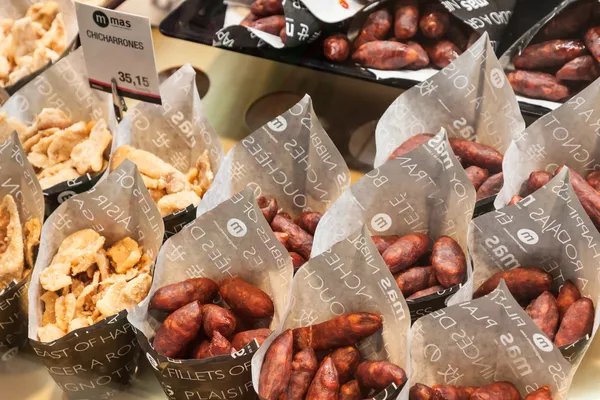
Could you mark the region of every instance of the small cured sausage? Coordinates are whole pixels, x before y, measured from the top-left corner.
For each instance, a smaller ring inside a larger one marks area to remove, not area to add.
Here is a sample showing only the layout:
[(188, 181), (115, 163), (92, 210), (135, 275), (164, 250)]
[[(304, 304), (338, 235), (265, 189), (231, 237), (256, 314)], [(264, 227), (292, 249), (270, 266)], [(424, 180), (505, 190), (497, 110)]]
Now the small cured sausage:
[(592, 56), (584, 55), (570, 61), (561, 68), (556, 74), (556, 78), (562, 81), (585, 81), (590, 82), (595, 80), (600, 74), (597, 62)]
[(274, 16), (265, 17), (257, 20), (251, 23), (249, 27), (265, 32), (270, 34), (279, 36), (281, 30), (285, 28), (285, 17), (282, 15), (272, 15)]
[(349, 56), (351, 47), (350, 42), (346, 35), (342, 34), (335, 34), (325, 39), (323, 43), (323, 51), (326, 58), (334, 62), (342, 62), (346, 60)]
[(471, 387), (459, 386), (438, 385), (434, 385), (432, 388), (434, 393), (434, 400), (441, 399), (464, 400), (469, 400), (471, 395), (473, 394), (476, 388)]
[(354, 374), (360, 362), (360, 352), (353, 346), (345, 346), (335, 350), (329, 355), (332, 359), (337, 371), (340, 384), (346, 383)]
[(435, 275), (433, 266), (416, 266), (403, 271), (395, 275), (395, 280), (403, 295), (406, 297), (410, 296), (415, 293), (428, 288), (437, 284), (437, 281)]
[(588, 175), (587, 180), (586, 178), (588, 184), (597, 191), (600, 191), (600, 171), (593, 171)]
[(265, 17), (284, 13), (282, 2), (281, 0), (255, 0), (250, 6), (250, 11), (255, 15), (261, 17)]
[(591, 335), (594, 321), (594, 306), (592, 301), (588, 298), (582, 297), (570, 306), (567, 310), (561, 322), (555, 337), (554, 342), (556, 346), (564, 346), (573, 343), (587, 335)]
[(575, 40), (552, 40), (527, 47), (518, 55), (514, 58), (513, 63), (516, 69), (534, 69), (560, 67), (570, 61), (587, 53), (586, 45), (583, 42)]
[(479, 188), (476, 193), (476, 200), (481, 200), (495, 195), (500, 192), (503, 185), (503, 174), (504, 173), (500, 172), (489, 177)]
[(207, 304), (202, 307), (203, 332), (210, 338), (213, 337), (214, 332), (218, 332), (226, 338), (231, 338), (236, 329), (236, 319), (232, 312), (224, 308), (214, 304)]
[(529, 305), (526, 309), (527, 314), (531, 317), (534, 322), (544, 333), (550, 340), (553, 340), (558, 328), (559, 318), (559, 312), (556, 300), (550, 292), (546, 291), (539, 296), (533, 301)]
[(431, 46), (425, 46), (430, 62), (438, 68), (443, 69), (459, 57), (463, 52), (453, 43), (447, 40), (441, 40)]
[(291, 375), (289, 384), (286, 393), (278, 400), (302, 400), (307, 392), (312, 381), (317, 371), (318, 365), (318, 361), (314, 351), (310, 348), (306, 348), (297, 353), (293, 358)]
[(386, 9), (380, 9), (370, 14), (365, 21), (361, 31), (353, 44), (354, 48), (357, 49), (367, 42), (381, 40), (385, 39), (392, 26), (392, 14)]
[(538, 37), (544, 40), (560, 39), (561, 38), (569, 37), (576, 33), (588, 23), (592, 14), (592, 6), (591, 2), (583, 1), (579, 1), (568, 6), (560, 13), (549, 21), (539, 32)]
[[(600, 229), (600, 194), (592, 187), (588, 183), (581, 175), (571, 168), (569, 171), (570, 182), (583, 208), (596, 228)], [(557, 173), (561, 171), (563, 167), (559, 167), (555, 173)]]
[(273, 317), (274, 312), (274, 306), (270, 297), (263, 291), (257, 287), (250, 284), (239, 278), (230, 278), (225, 280), (221, 283), (220, 294), (223, 299), (236, 314), (248, 320)]
[(546, 272), (536, 268), (523, 268), (519, 267), (511, 270), (498, 272), (484, 282), (474, 293), (473, 298), (479, 298), (492, 292), (498, 285), (501, 279), (504, 279), (509, 290), (518, 302), (527, 304), (532, 300), (536, 298), (546, 291), (550, 290), (552, 282), (552, 276)]
[(395, 70), (400, 69), (409, 64), (413, 63), (417, 60), (418, 56), (417, 52), (407, 45), (402, 43), (390, 41), (371, 41), (362, 45), (356, 50), (352, 56), (352, 60), (366, 67), (382, 70)]
[(402, 0), (396, 4), (394, 24), (394, 36), (400, 40), (404, 40), (412, 38), (417, 32), (419, 24), (419, 15), (418, 2), (415, 0)]
[(358, 367), (356, 373), (356, 378), (361, 388), (366, 391), (373, 390), (377, 393), (381, 392), (393, 383), (400, 387), (406, 380), (406, 373), (402, 368), (392, 363), (385, 361), (363, 361)]
[(433, 389), (425, 385), (417, 383), (410, 388), (409, 395), (409, 400), (434, 400), (434, 394)]
[(379, 253), (381, 254), (392, 244), (401, 237), (394, 235), (374, 235), (371, 237)]
[(218, 285), (210, 279), (206, 278), (194, 278), (161, 287), (155, 292), (150, 301), (148, 308), (168, 312), (170, 313), (194, 301), (198, 301), (203, 304), (210, 303), (218, 293)]
[(474, 165), (472, 165), (465, 169), (466, 174), (470, 181), (473, 185), (476, 191), (477, 191), (482, 184), (487, 180), (489, 176), (489, 172), (487, 170)]
[(421, 233), (414, 233), (403, 236), (387, 248), (383, 254), (382, 257), (392, 273), (394, 274), (403, 270), (415, 264), (428, 250), (431, 246), (431, 240), (425, 235)]
[(494, 173), (502, 171), (503, 155), (492, 147), (487, 145), (458, 138), (449, 138), (450, 145), (454, 153), (461, 159), (464, 164), (471, 165), (475, 165), (488, 170), (490, 173)]
[(295, 271), (299, 268), (306, 263), (306, 260), (299, 254), (295, 252), (289, 252), (289, 256), (290, 255), (292, 259), (292, 263), (294, 271)]
[(446, 33), (450, 24), (450, 18), (447, 12), (443, 8), (433, 4), (432, 6), (428, 7), (421, 17), (419, 24), (420, 29), (424, 36), (431, 39), (441, 39)]
[(229, 355), (235, 351), (230, 342), (217, 331), (215, 331), (214, 335), (210, 341), (206, 340), (202, 341), (198, 347), (192, 350), (192, 358), (197, 359), (203, 359), (223, 355)]
[(286, 330), (274, 340), (269, 348), (266, 352), (259, 378), (259, 395), (268, 400), (278, 400), (281, 395), (286, 391), (291, 377), (293, 349), (293, 338), (291, 330)]
[(403, 156), (424, 144), (431, 139), (435, 135), (427, 133), (421, 133), (423, 134), (418, 134), (410, 138), (404, 142), (393, 151), (387, 159), (392, 159)]
[(341, 386), (339, 391), (338, 400), (359, 400), (363, 397), (357, 380), (351, 380)]
[(298, 215), (294, 221), (298, 226), (306, 231), (312, 235), (314, 235), (318, 225), (323, 215), (318, 212), (303, 212)]
[(304, 259), (309, 260), (312, 249), (313, 236), (301, 228), (289, 219), (279, 214), (274, 217), (274, 218), (271, 224), (273, 231), (286, 233), (289, 235), (288, 242), (289, 249), (301, 255)]
[(474, 391), (469, 400), (521, 400), (520, 394), (518, 390), (512, 383), (508, 382), (494, 382), (494, 383), (479, 387)]
[(308, 390), (305, 400), (337, 400), (340, 385), (338, 379), (338, 375), (333, 362), (330, 357), (326, 357), (319, 368)]
[(571, 305), (581, 298), (581, 294), (578, 288), (569, 280), (564, 283), (560, 288), (559, 293), (557, 297), (557, 305), (561, 321), (566, 312)]
[(156, 352), (166, 357), (174, 357), (179, 354), (184, 348), (196, 338), (202, 324), (202, 306), (199, 301), (194, 301), (182, 307), (170, 314), (156, 332), (153, 343), (153, 346)]
[(257, 340), (259, 347), (263, 343), (266, 338), (271, 334), (271, 330), (266, 328), (251, 330), (240, 332), (234, 335), (231, 343), (234, 348), (238, 350), (242, 349), (244, 347), (250, 343), (255, 339)]
[(570, 91), (568, 87), (562, 84), (552, 75), (547, 73), (531, 71), (526, 71), (518, 70), (507, 74), (507, 77), (514, 91), (519, 94), (533, 98), (554, 101), (560, 101), (570, 96)]
[(257, 199), (257, 203), (263, 215), (269, 224), (270, 224), (277, 213), (278, 207), (276, 199), (272, 197), (268, 196), (262, 196)]
[(553, 175), (546, 171), (535, 171), (530, 174), (526, 184), (527, 188), (528, 194), (530, 194), (536, 191), (548, 183), (552, 179)]
[(600, 26), (595, 26), (597, 27), (590, 28), (586, 33), (584, 37), (586, 47), (588, 48), (590, 52), (595, 58), (600, 63)]
[(523, 198), (517, 195), (516, 195), (514, 196), (513, 196), (507, 205), (508, 206), (514, 205), (515, 204), (521, 201)]
[(447, 236), (442, 236), (434, 243), (432, 251), (432, 266), (437, 280), (442, 287), (447, 288), (463, 283), (466, 278), (466, 258), (464, 253), (459, 244), (453, 239)]
[(443, 286), (439, 285), (436, 285), (429, 288), (416, 292), (413, 294), (407, 297), (406, 300), (413, 300), (440, 292), (444, 291), (445, 290)]
[(525, 400), (552, 400), (551, 392), (549, 388), (546, 386), (543, 387), (527, 395), (524, 399)]
[(409, 41), (405, 43), (417, 53), (417, 57), (416, 61), (410, 64), (405, 67), (407, 69), (411, 69), (418, 70), (424, 68), (428, 66), (430, 61), (427, 53), (425, 49), (418, 43), (414, 41)]

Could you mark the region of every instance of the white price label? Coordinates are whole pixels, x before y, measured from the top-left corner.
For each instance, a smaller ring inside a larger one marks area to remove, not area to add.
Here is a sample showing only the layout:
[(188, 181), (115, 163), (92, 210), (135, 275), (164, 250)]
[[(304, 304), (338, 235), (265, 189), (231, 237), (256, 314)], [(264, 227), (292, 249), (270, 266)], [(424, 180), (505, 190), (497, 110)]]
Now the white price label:
[(110, 92), (112, 88), (111, 81), (115, 80), (120, 95), (152, 103), (161, 104), (158, 75), (157, 75), (150, 20), (144, 17), (76, 2), (76, 9), (80, 38), (86, 64), (90, 86), (95, 89)]

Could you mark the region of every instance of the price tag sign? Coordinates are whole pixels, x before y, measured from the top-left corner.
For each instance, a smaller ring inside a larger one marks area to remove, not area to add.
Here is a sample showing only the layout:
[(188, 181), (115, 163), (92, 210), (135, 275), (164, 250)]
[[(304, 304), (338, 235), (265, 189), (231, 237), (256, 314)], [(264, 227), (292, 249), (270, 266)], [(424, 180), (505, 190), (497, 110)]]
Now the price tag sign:
[(150, 21), (148, 18), (77, 2), (76, 9), (80, 38), (86, 64), (90, 86), (95, 89), (111, 93), (112, 89), (111, 81), (115, 79), (119, 95), (151, 103), (161, 104), (158, 75), (157, 74)]

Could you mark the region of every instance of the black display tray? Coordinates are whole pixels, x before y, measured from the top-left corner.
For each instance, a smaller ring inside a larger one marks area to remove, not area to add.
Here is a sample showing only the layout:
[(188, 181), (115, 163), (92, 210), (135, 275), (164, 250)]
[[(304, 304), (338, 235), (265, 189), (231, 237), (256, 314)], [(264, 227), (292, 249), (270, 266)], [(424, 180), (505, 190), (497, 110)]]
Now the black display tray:
[[(220, 0), (187, 0), (165, 17), (159, 27), (161, 33), (168, 36), (212, 46), (214, 34), (223, 26), (227, 6)], [(240, 53), (322, 71), (350, 77), (385, 85), (406, 89), (410, 88), (416, 83), (412, 80), (400, 79), (377, 80), (372, 74), (353, 65), (347, 64), (342, 65), (329, 62), (322, 55), (321, 42), (317, 41), (303, 49), (286, 49), (278, 50), (270, 48), (252, 49), (227, 49)], [(550, 0), (542, 2), (535, 0), (520, 0), (516, 7), (505, 37), (501, 42), (498, 51), (499, 55), (505, 50), (531, 26), (554, 8), (561, 0)], [(546, 108), (524, 103), (519, 103), (523, 114), (536, 119), (550, 111)]]

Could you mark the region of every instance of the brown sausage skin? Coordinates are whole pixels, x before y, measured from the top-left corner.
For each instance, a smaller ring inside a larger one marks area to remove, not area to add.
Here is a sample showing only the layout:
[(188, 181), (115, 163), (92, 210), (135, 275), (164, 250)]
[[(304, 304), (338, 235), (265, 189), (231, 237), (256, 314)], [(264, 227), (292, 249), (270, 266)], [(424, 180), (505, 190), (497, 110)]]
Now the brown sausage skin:
[(543, 387), (527, 395), (524, 399), (525, 400), (552, 400), (550, 389), (546, 386)]
[(313, 240), (313, 236), (308, 233), (290, 220), (283, 216), (278, 214), (274, 218), (271, 224), (272, 229), (277, 232), (287, 233), (289, 236), (288, 241), (288, 245), (291, 250), (301, 255), (304, 259), (309, 260), (312, 248)]
[(257, 20), (251, 23), (249, 27), (265, 32), (270, 34), (279, 36), (281, 30), (285, 28), (285, 17), (282, 15), (272, 15), (274, 16), (265, 17)]
[(289, 246), (288, 242), (289, 240), (289, 236), (287, 233), (279, 232), (273, 232), (278, 241), (288, 250), (289, 250)]
[(228, 355), (235, 351), (230, 342), (217, 331), (215, 331), (214, 335), (210, 341), (206, 340), (202, 341), (200, 345), (196, 348), (192, 350), (193, 358), (197, 359), (201, 359), (208, 358), (221, 355)]
[(399, 236), (395, 235), (373, 235), (371, 238), (375, 245), (379, 253), (379, 254), (383, 254), (384, 251), (393, 243), (400, 238)]
[(518, 390), (512, 383), (508, 382), (494, 382), (494, 383), (483, 386), (476, 389), (470, 397), (469, 400), (521, 400), (520, 394)]
[(314, 235), (317, 227), (323, 215), (318, 212), (303, 212), (298, 215), (294, 221), (298, 226), (312, 235)]
[(433, 389), (425, 385), (417, 383), (410, 388), (409, 395), (409, 400), (434, 400), (434, 394)]
[(358, 313), (345, 314), (340, 316), (318, 324), (306, 327), (297, 328), (293, 329), (294, 345), (294, 349), (302, 349), (310, 347), (317, 351), (353, 345), (359, 341), (377, 332), (382, 326), (382, 319), (380, 315), (362, 312)]
[(331, 61), (336, 62), (342, 62), (346, 60), (350, 54), (350, 44), (349, 40), (346, 35), (342, 34), (335, 34), (325, 39), (323, 43), (323, 48), (324, 56)]
[(435, 275), (433, 266), (415, 266), (402, 271), (394, 276), (395, 280), (403, 295), (407, 297), (415, 293), (428, 288), (437, 284), (437, 281)]
[(418, 134), (410, 138), (404, 142), (393, 151), (388, 158), (389, 160), (399, 157), (401, 157), (429, 141), (434, 135), (427, 133), (421, 133), (423, 134)]
[(340, 384), (343, 384), (350, 380), (354, 374), (360, 362), (360, 352), (353, 346), (346, 346), (334, 350), (330, 355), (338, 373), (338, 379)]
[(591, 15), (592, 3), (583, 1), (572, 4), (564, 9), (563, 11), (549, 21), (540, 31), (538, 37), (544, 40), (558, 39), (572, 36), (588, 23)]
[(475, 390), (475, 388), (462, 386), (433, 385), (432, 389), (434, 393), (434, 400), (442, 399), (455, 400), (469, 400), (471, 395)]
[(251, 24), (252, 23), (257, 20), (261, 18), (255, 15), (251, 12), (250, 11), (240, 23), (241, 26), (250, 26)]
[(550, 340), (553, 340), (557, 330), (559, 321), (559, 313), (556, 300), (550, 292), (546, 291), (532, 301), (526, 309), (527, 314), (531, 317), (534, 322), (544, 333)]
[(255, 339), (257, 340), (259, 347), (270, 334), (271, 334), (271, 330), (266, 328), (251, 330), (240, 332), (234, 335), (231, 344), (235, 349), (240, 350), (251, 342)]
[(393, 275), (413, 265), (425, 254), (432, 244), (430, 239), (425, 235), (421, 233), (412, 233), (402, 237), (388, 247), (382, 255), (382, 257)]
[(400, 40), (406, 40), (412, 38), (417, 32), (419, 24), (419, 13), (418, 2), (415, 0), (401, 0), (396, 6), (394, 24), (394, 36)]
[(318, 365), (318, 361), (314, 351), (310, 348), (306, 348), (297, 353), (293, 358), (291, 375), (289, 384), (285, 395), (279, 400), (302, 400), (307, 392), (313, 378), (317, 371)]
[(554, 342), (556, 346), (564, 346), (572, 343), (592, 333), (594, 318), (594, 306), (592, 301), (588, 298), (582, 297), (574, 303), (567, 310), (561, 322), (555, 337)]
[(225, 280), (221, 283), (220, 294), (223, 299), (236, 314), (245, 319), (255, 319), (272, 317), (274, 313), (274, 306), (270, 297), (263, 291), (239, 278), (231, 278)]
[(441, 286), (448, 288), (462, 283), (466, 277), (466, 258), (459, 244), (453, 239), (447, 236), (440, 236), (433, 246), (431, 259), (434, 272), (437, 280)]
[(353, 44), (354, 48), (357, 49), (364, 44), (373, 41), (385, 39), (392, 26), (392, 14), (386, 9), (380, 9), (370, 14), (365, 21), (361, 31)]
[(560, 67), (572, 60), (578, 57), (585, 55), (587, 51), (585, 44), (583, 42), (575, 40), (553, 40), (529, 46), (522, 51), (519, 55), (515, 56), (513, 63), (516, 69), (534, 69)]
[(540, 295), (545, 291), (549, 291), (552, 283), (552, 276), (541, 269), (533, 268), (523, 268), (519, 267), (508, 271), (502, 271), (495, 274), (483, 283), (474, 293), (473, 298), (479, 298), (492, 292), (498, 285), (501, 279), (504, 279), (509, 290), (516, 300), (520, 303), (528, 304), (532, 300)]
[(292, 368), (293, 344), (292, 330), (286, 330), (274, 340), (269, 348), (266, 352), (259, 377), (259, 395), (268, 400), (278, 400), (280, 396), (286, 391), (290, 380)]
[(425, 48), (431, 63), (440, 69), (444, 68), (459, 57), (463, 52), (453, 43), (447, 40), (441, 40), (431, 46), (426, 46)]
[(578, 288), (569, 280), (564, 283), (560, 288), (559, 293), (557, 297), (557, 305), (559, 313), (559, 318), (562, 320), (568, 308), (574, 303), (581, 298), (581, 294)]
[(533, 171), (530, 175), (527, 181), (527, 187), (528, 195), (536, 191), (548, 183), (552, 179), (553, 175), (546, 171)]
[(592, 171), (588, 176), (586, 180), (589, 185), (597, 191), (600, 191), (600, 171)]
[(476, 191), (477, 191), (482, 184), (487, 180), (489, 176), (489, 172), (487, 170), (474, 165), (473, 165), (466, 168), (465, 171), (469, 180), (473, 185)]
[(333, 362), (330, 357), (326, 357), (319, 368), (308, 390), (305, 400), (337, 400), (339, 387), (338, 375)]
[(507, 205), (508, 206), (514, 205), (515, 204), (521, 201), (523, 198), (517, 195), (516, 195), (514, 196), (513, 196)]
[(339, 391), (338, 400), (359, 400), (363, 397), (357, 380), (351, 380), (340, 387)]
[(356, 373), (356, 378), (361, 388), (367, 392), (372, 389), (377, 393), (381, 392), (394, 382), (399, 388), (406, 380), (406, 373), (402, 368), (392, 363), (385, 361), (365, 361), (358, 365)]
[[(590, 218), (593, 224), (600, 230), (600, 193), (593, 189), (581, 175), (571, 168), (569, 171), (570, 182), (583, 208)], [(555, 173), (557, 173), (561, 171), (563, 167), (559, 167)]]
[(268, 222), (270, 224), (277, 213), (278, 207), (276, 199), (272, 197), (268, 196), (262, 196), (257, 199), (257, 203), (263, 215)]
[(400, 69), (407, 65), (415, 62), (418, 56), (416, 51), (407, 45), (402, 43), (391, 41), (371, 41), (359, 46), (352, 56), (352, 60), (366, 67), (382, 70), (395, 70)]
[(597, 27), (590, 28), (586, 33), (584, 37), (585, 43), (590, 52), (599, 63), (600, 61), (600, 26), (595, 26)]
[(294, 271), (295, 271), (300, 268), (300, 267), (306, 263), (306, 260), (296, 252), (289, 252), (290, 255), (292, 259), (292, 263)]
[(454, 138), (449, 138), (450, 145), (454, 153), (461, 159), (463, 163), (470, 165), (475, 165), (485, 169), (492, 173), (500, 172), (502, 169), (503, 155), (490, 146), (462, 139)]
[(497, 194), (501, 189), (503, 185), (503, 174), (504, 173), (500, 172), (489, 177), (479, 188), (476, 193), (476, 200), (481, 200)]
[(447, 12), (444, 11), (442, 7), (429, 7), (420, 18), (419, 25), (421, 31), (425, 37), (432, 39), (439, 39), (444, 36), (450, 24), (450, 18)]
[(281, 0), (256, 0), (250, 5), (250, 9), (253, 14), (261, 17), (265, 17), (279, 14), (283, 14), (283, 6)]
[(154, 338), (153, 345), (154, 349), (160, 354), (166, 357), (174, 357), (191, 342), (192, 342), (200, 330), (202, 323), (202, 306), (199, 301), (194, 301), (180, 308), (169, 315), (158, 329)]
[(590, 82), (595, 80), (600, 74), (596, 61), (592, 56), (584, 55), (585, 56), (578, 57), (565, 64), (556, 74), (556, 78), (562, 81), (585, 81)]
[(426, 289), (416, 292), (406, 298), (406, 300), (413, 300), (439, 292), (443, 291), (444, 287), (440, 285), (436, 285)]
[(418, 43), (414, 41), (408, 41), (406, 44), (417, 53), (417, 57), (416, 61), (406, 66), (405, 65), (405, 69), (418, 70), (424, 68), (428, 66), (430, 61), (427, 53), (425, 49)]
[(218, 285), (210, 279), (206, 278), (193, 278), (177, 283), (164, 286), (158, 289), (151, 298), (148, 308), (168, 312), (172, 312), (196, 300), (203, 304), (211, 302), (218, 292)]
[(560, 101), (570, 96), (570, 91), (568, 87), (560, 83), (553, 75), (542, 72), (517, 70), (506, 75), (514, 91), (518, 94), (533, 98), (554, 101)]
[(226, 338), (231, 338), (236, 329), (236, 319), (232, 312), (224, 308), (214, 304), (205, 304), (202, 308), (203, 332), (210, 338), (212, 338), (214, 332), (218, 332)]

